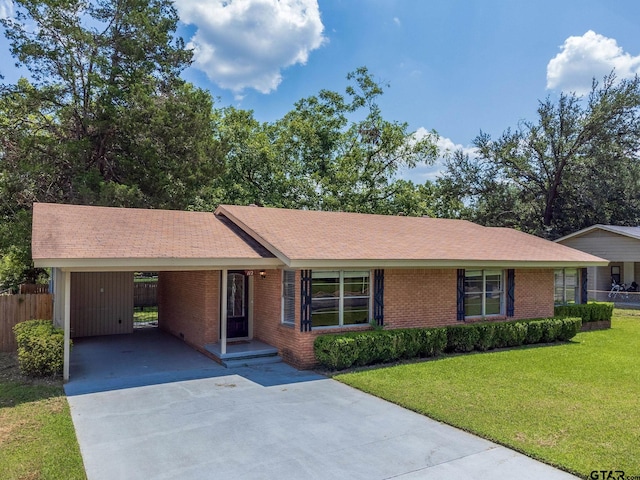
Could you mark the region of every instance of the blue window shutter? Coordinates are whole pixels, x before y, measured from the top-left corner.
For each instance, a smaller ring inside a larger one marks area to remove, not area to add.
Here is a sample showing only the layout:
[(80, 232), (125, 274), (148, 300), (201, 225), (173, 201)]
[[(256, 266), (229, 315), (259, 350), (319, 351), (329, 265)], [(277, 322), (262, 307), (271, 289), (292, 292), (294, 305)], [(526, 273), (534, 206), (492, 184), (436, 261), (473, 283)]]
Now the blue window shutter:
[(581, 276), (581, 292), (580, 303), (584, 304), (588, 302), (588, 279), (587, 268), (582, 268), (580, 278)]
[(374, 272), (374, 319), (377, 325), (382, 327), (384, 324), (384, 269), (376, 269)]
[(301, 322), (300, 329), (302, 332), (311, 331), (312, 327), (311, 313), (312, 291), (312, 270), (301, 270)]
[(507, 300), (506, 313), (508, 317), (513, 317), (515, 310), (515, 269), (507, 269)]
[(465, 269), (458, 269), (457, 272), (457, 321), (464, 321), (465, 317), (464, 299), (465, 281)]

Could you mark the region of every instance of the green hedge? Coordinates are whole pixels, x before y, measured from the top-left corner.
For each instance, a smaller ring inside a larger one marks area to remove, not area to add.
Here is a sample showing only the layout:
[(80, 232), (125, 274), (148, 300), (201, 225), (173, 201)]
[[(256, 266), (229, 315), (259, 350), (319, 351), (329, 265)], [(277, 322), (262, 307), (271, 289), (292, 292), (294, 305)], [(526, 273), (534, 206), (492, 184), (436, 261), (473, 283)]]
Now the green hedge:
[(610, 302), (590, 302), (586, 304), (582, 304), (560, 305), (555, 307), (554, 316), (558, 318), (575, 317), (581, 318), (583, 323), (603, 321), (611, 321), (612, 316), (613, 314), (614, 304)]
[(55, 328), (50, 320), (30, 320), (16, 324), (13, 328), (17, 344), (19, 365), (21, 373), (28, 376), (48, 376), (61, 374), (63, 370), (64, 352), (64, 337), (62, 329)]
[(331, 369), (344, 369), (353, 366), (360, 366), (406, 359), (436, 356), (443, 352), (447, 344), (446, 328), (435, 328), (433, 329), (410, 329), (378, 330), (319, 336), (315, 339), (314, 346), (315, 355), (320, 364)]
[(553, 318), (549, 319), (508, 322), (477, 323), (438, 328), (379, 330), (322, 335), (315, 338), (314, 347), (316, 358), (321, 365), (332, 370), (389, 362), (405, 359), (439, 356), (442, 352), (459, 352), (484, 351), (496, 348), (514, 347), (525, 344), (546, 343), (569, 340), (580, 331), (582, 323), (580, 318)]

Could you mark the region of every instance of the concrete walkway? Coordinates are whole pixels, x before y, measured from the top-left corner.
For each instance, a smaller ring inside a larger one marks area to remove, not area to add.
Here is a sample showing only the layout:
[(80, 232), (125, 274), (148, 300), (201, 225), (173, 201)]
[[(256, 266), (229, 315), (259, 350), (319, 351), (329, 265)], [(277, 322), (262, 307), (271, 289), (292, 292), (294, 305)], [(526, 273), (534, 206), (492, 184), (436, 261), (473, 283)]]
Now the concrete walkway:
[(70, 382), (66, 386), (73, 419), (89, 480), (142, 478), (149, 479), (402, 479), (445, 478), (468, 479), (569, 479), (574, 477), (508, 449), (419, 415), (311, 372), (300, 372), (284, 364), (227, 370), (190, 349), (178, 340), (158, 333), (156, 337), (125, 336), (78, 342), (74, 347)]

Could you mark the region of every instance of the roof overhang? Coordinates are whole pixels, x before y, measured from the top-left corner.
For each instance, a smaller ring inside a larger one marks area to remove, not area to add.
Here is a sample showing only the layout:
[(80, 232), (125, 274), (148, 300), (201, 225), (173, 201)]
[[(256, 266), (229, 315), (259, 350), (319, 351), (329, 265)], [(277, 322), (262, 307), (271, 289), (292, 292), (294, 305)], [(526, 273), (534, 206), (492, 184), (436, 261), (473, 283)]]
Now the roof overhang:
[(561, 243), (566, 240), (573, 238), (582, 236), (590, 233), (596, 230), (600, 230), (612, 233), (618, 235), (636, 239), (640, 239), (640, 235), (635, 235), (629, 232), (622, 231), (614, 226), (600, 224), (596, 224), (554, 240), (557, 243)]
[(99, 271), (130, 271), (134, 272), (145, 271), (176, 271), (199, 270), (236, 269), (275, 268), (284, 265), (276, 258), (218, 258), (214, 259), (206, 258), (131, 258), (127, 259), (97, 258), (67, 259), (41, 259), (34, 259), (34, 266), (40, 268), (52, 267), (70, 271), (86, 272)]
[(561, 261), (520, 261), (498, 260), (467, 260), (463, 259), (457, 260), (410, 260), (406, 259), (386, 260), (363, 259), (343, 260), (326, 260), (291, 260), (286, 266), (290, 268), (301, 269), (360, 268), (487, 268), (563, 268), (577, 268), (595, 266), (606, 266), (610, 263), (606, 260), (589, 262)]
[(296, 269), (349, 269), (396, 268), (400, 269), (419, 268), (574, 268), (593, 266), (607, 266), (609, 261), (593, 262), (546, 261), (458, 260), (358, 259), (341, 260), (309, 259), (292, 260), (286, 263), (276, 258), (252, 259), (179, 259), (151, 258), (147, 259), (36, 259), (33, 266), (41, 268), (52, 267), (70, 271), (85, 272), (110, 271), (173, 271), (235, 269), (277, 268), (282, 267)]

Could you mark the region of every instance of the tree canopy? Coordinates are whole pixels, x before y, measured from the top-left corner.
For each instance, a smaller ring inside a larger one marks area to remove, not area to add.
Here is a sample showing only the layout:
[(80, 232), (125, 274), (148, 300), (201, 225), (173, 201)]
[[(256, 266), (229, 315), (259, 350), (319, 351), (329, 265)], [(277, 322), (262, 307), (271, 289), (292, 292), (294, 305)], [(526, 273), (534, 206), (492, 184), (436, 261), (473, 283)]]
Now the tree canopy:
[(382, 85), (374, 80), (366, 68), (361, 67), (346, 77), (352, 81), (344, 95), (324, 89), (317, 95), (297, 101), (292, 110), (277, 122), (261, 124), (253, 119), (252, 113), (231, 108), (225, 109), (220, 129), (220, 140), (227, 152), (224, 171), (206, 190), (205, 200), (198, 206), (211, 208), (220, 203), (248, 204), (253, 203), (269, 206), (376, 213), (397, 213), (408, 208), (417, 213), (421, 210), (419, 188), (410, 182), (397, 181), (396, 175), (400, 168), (432, 163), (437, 156), (436, 134), (432, 133), (419, 139), (410, 132), (407, 124), (385, 120), (376, 99), (383, 94)]
[(638, 77), (628, 80), (617, 80), (614, 74), (610, 74), (600, 83), (594, 80), (591, 92), (586, 99), (573, 94), (561, 93), (556, 102), (548, 98), (539, 104), (537, 121), (525, 121), (515, 130), (507, 129), (497, 140), (482, 132), (473, 141), (478, 156), (470, 156), (459, 151), (449, 159), (442, 183), (450, 193), (458, 196), (465, 203), (464, 216), (483, 224), (513, 227), (548, 238), (556, 238), (596, 223), (637, 225), (640, 220), (640, 81)]
[(222, 152), (213, 132), (217, 120), (210, 94), (183, 81), (179, 74), (191, 62), (191, 53), (175, 34), (178, 18), (171, 0), (15, 0), (16, 17), (1, 20), (14, 57), (29, 73), (29, 79), (23, 78), (15, 84), (0, 86), (0, 215), (5, 232), (0, 232), (0, 252), (4, 257), (11, 253), (13, 269), (30, 264), (30, 211), (34, 201), (146, 207), (185, 208), (203, 183), (220, 169)]

